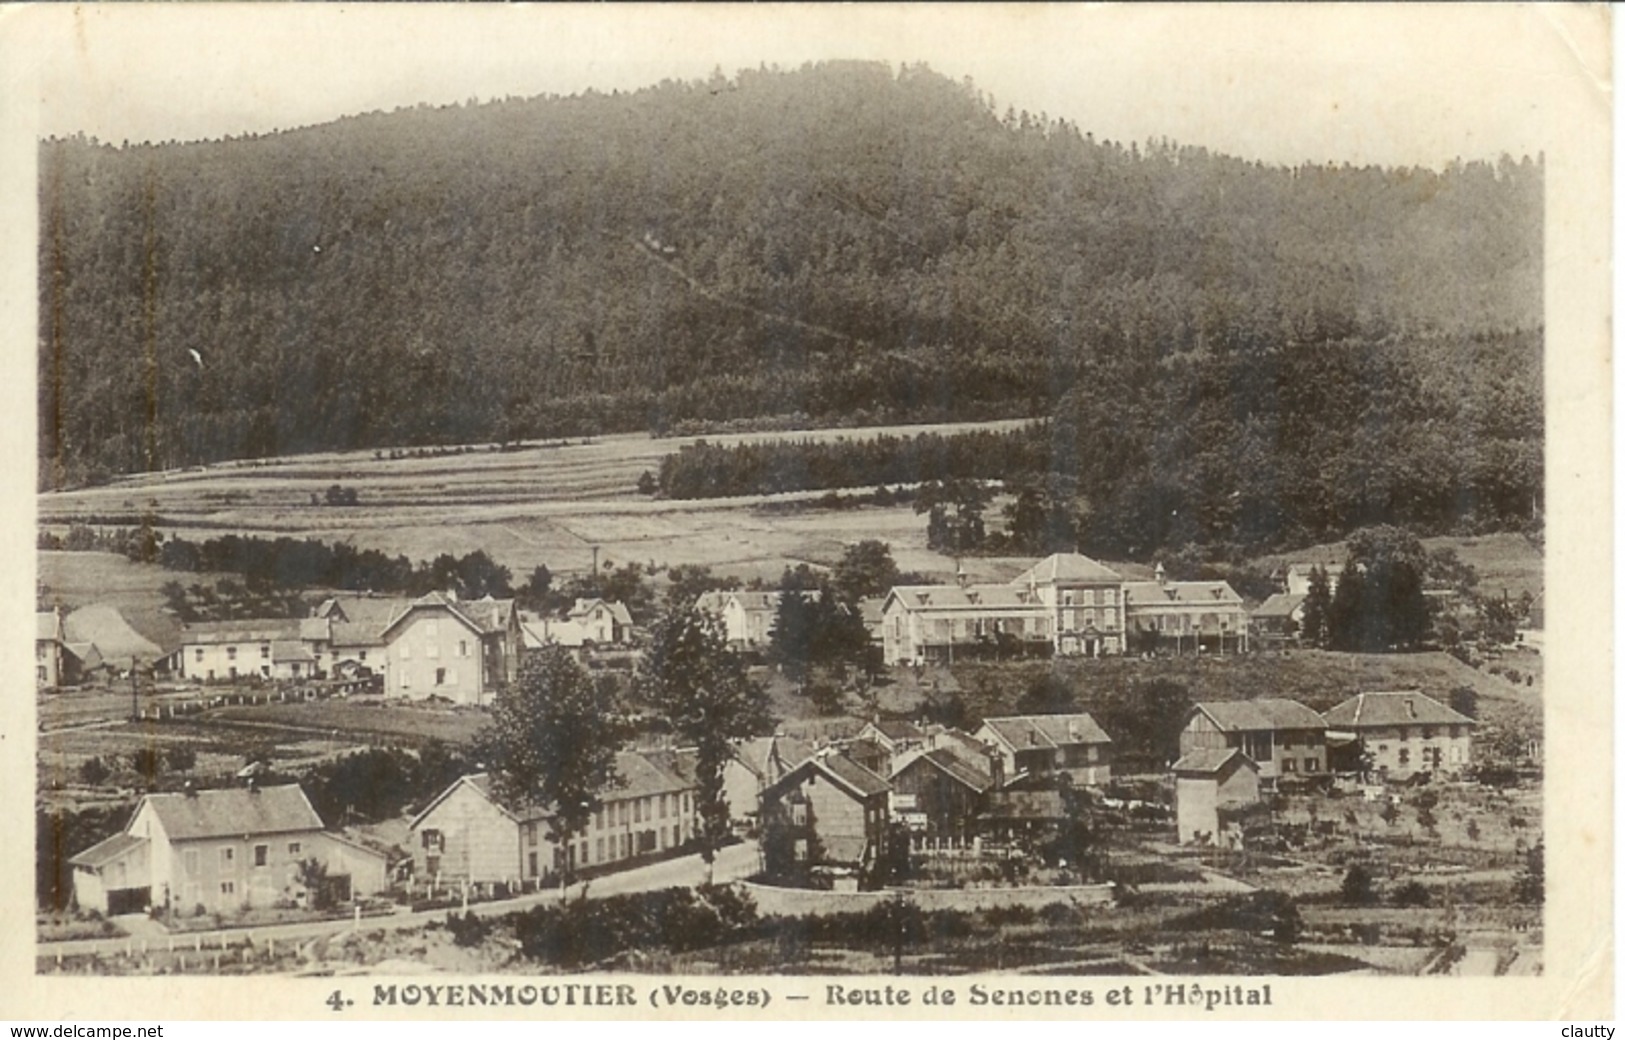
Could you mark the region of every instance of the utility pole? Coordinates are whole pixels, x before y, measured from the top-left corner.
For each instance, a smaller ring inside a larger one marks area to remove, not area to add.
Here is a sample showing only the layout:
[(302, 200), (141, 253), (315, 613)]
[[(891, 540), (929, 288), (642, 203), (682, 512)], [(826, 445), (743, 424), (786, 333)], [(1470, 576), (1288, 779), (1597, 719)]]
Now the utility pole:
[(138, 676), (138, 659), (132, 657), (132, 663), (130, 672), (132, 703), (132, 711), (131, 718), (134, 722), (139, 719)]

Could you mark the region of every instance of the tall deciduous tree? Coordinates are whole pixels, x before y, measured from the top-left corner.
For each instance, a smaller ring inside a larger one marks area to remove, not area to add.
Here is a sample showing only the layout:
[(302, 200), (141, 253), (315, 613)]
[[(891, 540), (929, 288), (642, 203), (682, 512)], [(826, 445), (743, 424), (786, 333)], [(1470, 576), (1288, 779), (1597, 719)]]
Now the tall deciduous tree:
[(833, 571), (833, 587), (844, 603), (853, 604), (864, 598), (886, 594), (899, 580), (900, 574), (888, 544), (874, 539), (866, 539), (848, 547)]
[(601, 803), (602, 792), (617, 779), (615, 755), (625, 735), (618, 711), (602, 696), (585, 670), (561, 647), (547, 647), (524, 657), (516, 683), (500, 691), (493, 705), (491, 723), (477, 735), (475, 749), (491, 774), (500, 797), (514, 805), (544, 805), (553, 811), (549, 819), (549, 838), (565, 851), (561, 859), (566, 889), (573, 874), (572, 839), (584, 831)]
[(695, 770), (702, 856), (710, 873), (716, 850), (728, 832), (730, 809), (723, 792), (723, 771), (733, 755), (736, 742), (763, 731), (769, 724), (762, 691), (748, 676), (743, 662), (728, 646), (720, 620), (688, 603), (667, 613), (655, 626), (639, 675), (639, 687), (645, 699), (667, 719), (679, 741), (696, 749)]

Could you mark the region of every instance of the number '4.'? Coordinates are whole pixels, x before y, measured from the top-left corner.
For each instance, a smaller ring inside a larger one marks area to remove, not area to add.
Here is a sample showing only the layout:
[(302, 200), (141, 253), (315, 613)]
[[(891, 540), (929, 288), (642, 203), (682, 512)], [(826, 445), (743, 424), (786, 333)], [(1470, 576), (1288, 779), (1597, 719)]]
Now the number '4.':
[(335, 1012), (343, 1011), (349, 1003), (345, 999), (341, 990), (335, 990), (324, 1002)]

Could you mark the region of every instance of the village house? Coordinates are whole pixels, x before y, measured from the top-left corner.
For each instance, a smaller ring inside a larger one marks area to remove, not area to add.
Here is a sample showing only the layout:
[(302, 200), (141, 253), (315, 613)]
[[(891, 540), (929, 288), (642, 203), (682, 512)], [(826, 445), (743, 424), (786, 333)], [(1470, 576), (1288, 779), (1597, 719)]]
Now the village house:
[(1172, 649), (1176, 654), (1201, 650), (1245, 652), (1248, 648), (1249, 616), (1242, 598), (1224, 581), (1169, 581), (1160, 562), (1153, 581), (1124, 582), (1122, 586), (1131, 650), (1155, 650)]
[(1260, 778), (1272, 782), (1284, 777), (1311, 777), (1328, 774), (1326, 722), (1319, 714), (1291, 699), (1260, 698), (1246, 701), (1200, 702), (1189, 711), (1178, 741), (1182, 757), (1195, 750), (1233, 748), (1241, 751), (1256, 765)]
[(889, 720), (875, 719), (866, 723), (856, 735), (856, 739), (870, 741), (882, 747), (887, 755), (893, 758), (911, 750), (923, 747), (927, 739), (927, 733), (922, 727), (906, 720)]
[(1297, 639), (1302, 630), (1306, 595), (1276, 592), (1251, 612), (1251, 618), (1255, 635), (1273, 644)]
[(1344, 563), (1324, 563), (1298, 562), (1290, 565), (1287, 569), (1285, 577), (1285, 592), (1291, 595), (1306, 596), (1311, 588), (1313, 570), (1317, 567), (1324, 571), (1327, 577), (1329, 594), (1335, 594), (1340, 579), (1344, 569)]
[(1111, 739), (1088, 713), (1074, 714), (986, 718), (975, 737), (989, 748), (993, 786), (1002, 788), (1023, 778), (1065, 773), (1077, 785), (1101, 785), (1110, 781), (1112, 753)]
[(1195, 747), (1184, 753), (1172, 768), (1175, 779), (1176, 812), (1178, 839), (1181, 844), (1210, 844), (1232, 846), (1239, 844), (1239, 830), (1226, 825), (1225, 812), (1259, 803), (1260, 773), (1258, 765), (1239, 749), (1225, 747)]
[(390, 624), (407, 611), (412, 601), (406, 598), (365, 595), (347, 595), (326, 599), (314, 609), (311, 616), (300, 623), (300, 639), (310, 647), (319, 674), (346, 678), (383, 674), (387, 657), (383, 634)]
[(63, 676), (65, 639), (62, 614), (58, 608), (47, 611), (36, 612), (36, 686), (40, 688), (53, 688), (64, 684)]
[(814, 744), (777, 734), (771, 737), (742, 740), (735, 748), (733, 756), (723, 769), (723, 795), (729, 806), (731, 819), (749, 825), (758, 821), (761, 792), (814, 753)]
[(72, 857), (75, 899), (80, 907), (108, 914), (139, 912), (148, 907), (170, 908), (179, 913), (232, 911), (299, 899), (305, 894), (299, 875), (301, 862), (313, 858), (326, 867), (328, 883), (339, 885), (341, 897), (379, 892), (387, 886), (387, 856), (327, 830), (298, 784), (147, 794), (123, 831)]
[(1471, 745), (1474, 720), (1417, 691), (1362, 692), (1327, 711), (1324, 715), (1329, 742), (1348, 741), (1370, 759), (1370, 770), (1385, 778), (1404, 779), (1417, 772), (1456, 774), (1471, 764)]
[(776, 620), (781, 594), (777, 592), (736, 591), (712, 591), (701, 594), (696, 601), (697, 608), (721, 618), (729, 645), (737, 650), (761, 650), (769, 644)]
[(614, 647), (627, 645), (631, 641), (633, 625), (629, 611), (623, 603), (596, 598), (578, 599), (563, 618), (536, 615), (522, 616), (524, 646), (529, 650), (555, 644), (575, 651), (587, 647)]
[(441, 697), (459, 704), (480, 705), (489, 703), (498, 688), (516, 677), (523, 640), (513, 600), (484, 599), (460, 602), (454, 595), (434, 592), (415, 600), (380, 633), (385, 645), (385, 694), (413, 699)]
[(239, 679), (314, 678), (316, 674), (314, 654), (301, 644), (299, 619), (199, 622), (183, 627), (175, 671), (179, 677), (205, 682), (234, 681)]
[(763, 854), (769, 864), (794, 864), (798, 867), (835, 867), (855, 870), (860, 877), (868, 873), (885, 854), (890, 784), (882, 777), (856, 763), (834, 748), (824, 748), (812, 755), (762, 791), (760, 812), (763, 828)]
[(890, 776), (892, 791), (890, 803), (892, 818), (906, 824), (915, 835), (929, 841), (965, 842), (974, 837), (976, 818), (982, 807), (984, 798), (994, 785), (985, 754), (980, 762), (969, 759), (946, 747), (904, 752)]
[(566, 852), (550, 836), (552, 808), (511, 804), (500, 797), (488, 773), (465, 774), (432, 800), (409, 824), (409, 840), (417, 878), (488, 883), (539, 884), (559, 874), (568, 858), (573, 871), (627, 865), (679, 848), (694, 840), (697, 826), (694, 781), (675, 753), (623, 751), (615, 755), (615, 769), (620, 781), (599, 794), (601, 803), (586, 830), (574, 837)]

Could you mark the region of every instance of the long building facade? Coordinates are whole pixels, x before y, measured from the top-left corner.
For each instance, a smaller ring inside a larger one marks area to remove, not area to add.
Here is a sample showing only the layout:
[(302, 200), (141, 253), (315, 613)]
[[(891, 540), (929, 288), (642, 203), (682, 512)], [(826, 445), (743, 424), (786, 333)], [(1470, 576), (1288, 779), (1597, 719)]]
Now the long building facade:
[(1241, 651), (1248, 647), (1248, 614), (1240, 597), (1225, 582), (1169, 582), (1159, 566), (1153, 581), (1129, 581), (1112, 569), (1079, 553), (1059, 553), (1047, 557), (1008, 583), (898, 586), (892, 589), (881, 608), (882, 649), (886, 664), (952, 663), (954, 656), (1040, 654), (1093, 657), (1109, 656), (1141, 649)]

